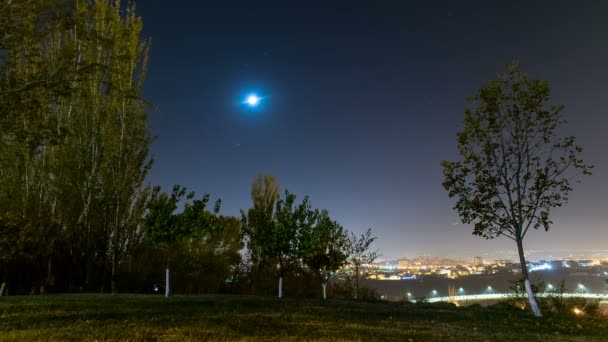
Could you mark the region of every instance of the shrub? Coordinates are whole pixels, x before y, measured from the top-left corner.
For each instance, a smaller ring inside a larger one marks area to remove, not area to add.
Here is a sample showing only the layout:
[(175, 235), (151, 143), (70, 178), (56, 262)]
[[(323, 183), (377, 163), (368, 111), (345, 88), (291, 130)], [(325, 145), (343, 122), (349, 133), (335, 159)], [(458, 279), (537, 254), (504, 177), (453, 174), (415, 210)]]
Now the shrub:
[[(590, 299), (575, 297), (565, 297), (564, 295), (567, 291), (563, 280), (559, 286), (549, 291), (543, 291), (540, 289), (546, 289), (546, 283), (540, 281), (531, 285), (534, 294), (544, 292), (547, 296), (540, 297), (536, 297), (541, 312), (546, 315), (552, 315), (567, 316), (578, 315), (595, 316), (599, 314), (599, 301), (595, 299)], [(529, 303), (522, 279), (514, 282), (511, 288), (511, 294), (505, 302), (509, 305), (525, 310), (530, 310)]]
[(358, 300), (367, 301), (379, 301), (382, 299), (381, 296), (376, 289), (372, 288), (364, 287), (360, 287), (358, 292), (357, 297)]

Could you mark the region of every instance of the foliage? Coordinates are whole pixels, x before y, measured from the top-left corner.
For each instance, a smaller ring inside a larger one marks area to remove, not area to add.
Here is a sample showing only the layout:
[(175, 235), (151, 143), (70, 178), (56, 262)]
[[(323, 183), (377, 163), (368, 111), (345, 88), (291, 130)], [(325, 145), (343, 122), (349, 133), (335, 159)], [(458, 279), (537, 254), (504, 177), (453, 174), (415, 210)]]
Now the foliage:
[(276, 179), (271, 175), (258, 175), (254, 180), (252, 184), (251, 195), (253, 202), (253, 207), (249, 209), (247, 213), (241, 211), (243, 230), (245, 237), (249, 254), (249, 258), (254, 267), (263, 267), (268, 265), (267, 254), (263, 249), (267, 237), (270, 236), (273, 228), (274, 211), (279, 195), (279, 187)]
[[(13, 264), (22, 262), (35, 273), (44, 276), (36, 280), (42, 286), (53, 286), (53, 279), (63, 282), (64, 286), (83, 289), (104, 288), (110, 274), (113, 289), (117, 279), (117, 268), (142, 241), (141, 218), (151, 189), (143, 184), (152, 163), (148, 153), (152, 138), (147, 125), (147, 103), (142, 99), (141, 92), (147, 69), (148, 42), (141, 38), (142, 21), (135, 13), (134, 6), (121, 7), (120, 3), (102, 0), (70, 2), (46, 0), (3, 1), (0, 9), (2, 61), (0, 65), (0, 173), (0, 212), (20, 216), (16, 233), (24, 243), (10, 253)], [(59, 269), (52, 265), (67, 264), (67, 269)]]
[(378, 250), (370, 250), (371, 244), (378, 238), (372, 235), (371, 227), (366, 232), (357, 237), (352, 231), (348, 237), (347, 246), (347, 254), (348, 256), (347, 261), (353, 266), (354, 270), (355, 290), (354, 295), (357, 299), (359, 292), (359, 288), (360, 268), (364, 265), (372, 263), (379, 255)]
[[(445, 178), (443, 184), (451, 197), (456, 197), (455, 209), (459, 214), (463, 223), (474, 225), (473, 234), (490, 239), (499, 236), (506, 236), (517, 244), (523, 276), (528, 280), (528, 275), (522, 242), (530, 228), (550, 230), (550, 210), (566, 203), (574, 180), (583, 175), (589, 175), (592, 167), (579, 158), (583, 148), (577, 145), (573, 136), (562, 136), (559, 131), (566, 124), (561, 115), (563, 106), (549, 106), (551, 92), (547, 82), (528, 78), (515, 62), (507, 66), (505, 74), (500, 75), (485, 86), (470, 100), (475, 109), (465, 111), (464, 129), (458, 135), (458, 148), (462, 161), (442, 161)], [(529, 294), (531, 303), (534, 298)]]
[(525, 236), (529, 228), (549, 230), (551, 222), (549, 218), (550, 210), (566, 202), (571, 188), (572, 177), (590, 174), (591, 167), (578, 157), (583, 148), (575, 144), (574, 136), (561, 137), (557, 130), (566, 123), (561, 116), (562, 106), (548, 106), (550, 91), (548, 82), (530, 79), (520, 71), (518, 64), (514, 63), (508, 66), (505, 74), (492, 81), (470, 100), (477, 108), (465, 112), (464, 130), (458, 134), (458, 147), (463, 160), (459, 162), (443, 161), (445, 178), (444, 185), (451, 197), (457, 197), (456, 209), (465, 223), (474, 223), (474, 234), (489, 238), (504, 235), (513, 239), (520, 235)]
[[(544, 281), (541, 281), (531, 284), (534, 294), (544, 293), (543, 297), (537, 297), (539, 307), (545, 314), (553, 316), (573, 316), (584, 315), (593, 317), (599, 315), (599, 300), (576, 297), (567, 297), (563, 294), (568, 292), (563, 281), (556, 287), (549, 289)], [(514, 307), (524, 310), (530, 309), (530, 305), (526, 295), (523, 279), (518, 279), (511, 284), (509, 298), (504, 302)], [(575, 313), (575, 309), (580, 310)]]
[[(127, 264), (121, 268), (121, 276), (127, 280), (120, 283), (120, 290), (142, 293), (151, 293), (154, 287), (153, 283), (158, 285), (158, 292), (164, 282), (165, 273), (161, 272), (161, 266), (166, 265), (168, 255), (171, 261), (171, 293), (178, 294), (222, 293), (226, 292), (239, 293), (246, 291), (241, 285), (243, 275), (241, 253), (243, 247), (242, 234), (239, 218), (224, 216), (217, 216), (211, 213), (207, 213), (211, 216), (212, 227), (198, 237), (178, 240), (168, 244), (157, 245), (148, 240), (135, 251)], [(169, 249), (159, 249), (163, 246)]]
[[(185, 248), (179, 248), (185, 244), (189, 254), (195, 247), (204, 247), (199, 243), (207, 238), (208, 233), (222, 227), (216, 216), (220, 209), (221, 201), (216, 202), (213, 214), (206, 209), (209, 201), (209, 195), (205, 194), (202, 199), (194, 199), (194, 192), (187, 193), (187, 188), (175, 185), (171, 194), (162, 193), (159, 186), (155, 187), (147, 206), (147, 212), (144, 218), (144, 229), (147, 241), (154, 247), (164, 252), (166, 269), (165, 283), (166, 288), (165, 297), (169, 296), (170, 275), (169, 271), (172, 260), (178, 260), (177, 253)], [(183, 211), (179, 213), (174, 213), (184, 195)]]
[[(523, 277), (511, 282), (510, 290), (508, 294), (508, 298), (504, 301), (514, 307), (522, 309), (530, 309), (530, 304), (528, 300), (527, 293), (524, 284), (525, 279)], [(531, 287), (534, 294), (541, 293), (546, 288), (546, 284), (543, 282), (532, 282)], [(545, 308), (539, 302), (541, 309)]]
[[(175, 185), (170, 195), (162, 192), (159, 186), (155, 187), (149, 200), (147, 206), (147, 212), (144, 218), (144, 228), (146, 235), (146, 239), (155, 247), (166, 252), (168, 261), (170, 259), (172, 247), (177, 243), (194, 240), (201, 240), (207, 238), (206, 234), (218, 228), (219, 224), (216, 217), (206, 209), (209, 201), (209, 195), (205, 194), (202, 199), (194, 199), (195, 193), (193, 192), (187, 193), (187, 189), (179, 185)], [(184, 197), (183, 210), (180, 214), (175, 212), (178, 208), (179, 204)], [(219, 199), (215, 204), (214, 211), (215, 215), (219, 211), (221, 202)]]
[(356, 297), (358, 300), (367, 301), (380, 301), (382, 298), (380, 294), (376, 289), (368, 287), (362, 286), (357, 291), (357, 293)]
[[(286, 189), (284, 198), (279, 198), (276, 204), (275, 213), (272, 228), (264, 241), (263, 248), (264, 253), (270, 259), (278, 263), (278, 272), (280, 277), (285, 277), (285, 270), (295, 267), (297, 262), (297, 237), (299, 216), (302, 212), (295, 207), (296, 195), (289, 193)], [(306, 197), (303, 201), (307, 201)]]
[(233, 217), (219, 216), (216, 222), (217, 228), (209, 231), (204, 235), (192, 240), (188, 242), (186, 248), (183, 249), (183, 256), (179, 257), (183, 264), (183, 270), (197, 286), (190, 289), (195, 293), (216, 293), (222, 291), (232, 283), (239, 281), (238, 277), (241, 264), (241, 256), (240, 252), (243, 248), (242, 234), (241, 230), (240, 219)]
[[(242, 211), (243, 230), (249, 253), (251, 279), (260, 287), (271, 286), (265, 283), (265, 276), (274, 271), (281, 280), (288, 274), (302, 279), (308, 278), (302, 273), (309, 272), (324, 285), (328, 282), (331, 274), (339, 269), (345, 264), (348, 252), (346, 231), (339, 223), (331, 219), (327, 210), (312, 209), (310, 201), (307, 196), (297, 205), (295, 195), (286, 190), (283, 197), (279, 197), (279, 188), (276, 179), (270, 175), (259, 175), (253, 181), (251, 194), (254, 206), (246, 212)], [(262, 289), (257, 289), (256, 293), (267, 293)]]
[(338, 222), (331, 219), (327, 210), (316, 211), (312, 212), (309, 208), (308, 202), (306, 202), (301, 210), (305, 210), (309, 213), (302, 216), (306, 217), (299, 229), (299, 252), (301, 256), (303, 264), (307, 266), (325, 284), (330, 278), (331, 274), (336, 272), (345, 265), (348, 255), (346, 250), (348, 243), (346, 232)]

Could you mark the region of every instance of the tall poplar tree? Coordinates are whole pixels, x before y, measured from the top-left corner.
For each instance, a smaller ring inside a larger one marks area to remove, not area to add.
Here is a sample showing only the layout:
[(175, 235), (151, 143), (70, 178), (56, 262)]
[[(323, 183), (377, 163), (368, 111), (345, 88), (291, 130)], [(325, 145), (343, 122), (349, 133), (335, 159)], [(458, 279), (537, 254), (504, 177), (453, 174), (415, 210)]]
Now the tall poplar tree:
[(119, 1), (64, 1), (42, 0), (4, 2), (0, 8), (0, 22), (5, 23), (0, 41), (0, 49), (4, 49), (0, 83), (0, 180), (4, 184), (0, 191), (0, 218), (10, 215), (12, 224), (18, 226), (22, 244), (29, 249), (28, 257), (48, 258), (47, 275), (52, 271), (52, 255), (67, 253), (71, 263), (69, 277), (82, 288), (90, 289), (101, 281), (105, 284), (108, 272), (114, 291), (119, 264), (141, 240), (141, 218), (151, 189), (143, 184), (151, 163), (148, 151), (152, 139), (147, 122), (147, 106), (141, 94), (147, 68), (148, 42), (141, 38), (142, 20), (135, 13), (134, 5), (122, 6)]

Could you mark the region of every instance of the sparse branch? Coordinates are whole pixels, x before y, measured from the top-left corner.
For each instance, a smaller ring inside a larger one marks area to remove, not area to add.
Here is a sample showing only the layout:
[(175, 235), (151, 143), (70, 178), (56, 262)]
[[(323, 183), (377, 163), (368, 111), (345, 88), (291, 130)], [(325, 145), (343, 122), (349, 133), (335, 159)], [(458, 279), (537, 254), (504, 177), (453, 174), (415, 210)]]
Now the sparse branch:
[(504, 236), (512, 240), (513, 241), (517, 241), (515, 237), (514, 237), (514, 233), (512, 233), (513, 235), (509, 235), (504, 233), (504, 232), (501, 231), (497, 233), (500, 234), (498, 235)]

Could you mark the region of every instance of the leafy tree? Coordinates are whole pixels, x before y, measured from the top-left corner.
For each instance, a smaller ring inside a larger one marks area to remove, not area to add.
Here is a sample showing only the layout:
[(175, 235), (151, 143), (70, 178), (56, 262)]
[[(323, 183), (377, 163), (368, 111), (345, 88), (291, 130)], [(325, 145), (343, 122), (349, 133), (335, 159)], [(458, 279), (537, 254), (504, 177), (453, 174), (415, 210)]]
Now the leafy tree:
[(60, 239), (60, 226), (54, 204), (56, 200), (52, 185), (48, 175), (51, 170), (47, 159), (43, 158), (45, 149), (58, 144), (64, 132), (56, 127), (56, 111), (52, 110), (52, 104), (67, 93), (65, 77), (72, 76), (68, 70), (61, 74), (57, 72), (66, 59), (50, 60), (51, 51), (42, 47), (45, 37), (56, 36), (62, 27), (62, 21), (52, 15), (57, 8), (55, 1), (1, 1), (0, 6), (0, 185), (0, 222), (0, 226), (12, 227), (10, 234), (16, 243), (0, 250), (0, 254), (6, 255), (10, 260), (7, 265), (14, 264), (18, 258), (33, 263), (43, 258), (49, 259), (56, 241)]
[(314, 219), (305, 220), (299, 227), (299, 252), (302, 258), (303, 263), (320, 279), (323, 292), (323, 298), (327, 299), (326, 288), (332, 274), (341, 268), (346, 263), (347, 255), (348, 238), (346, 232), (339, 223), (331, 219), (327, 210), (315, 211), (311, 214), (308, 208), (309, 213), (302, 216)]
[[(215, 293), (232, 290), (238, 287), (237, 280), (232, 276), (241, 272), (241, 252), (243, 248), (242, 232), (240, 218), (227, 216), (218, 216), (214, 213), (207, 212), (210, 227), (191, 238), (182, 239), (170, 244), (170, 289), (171, 293)], [(156, 247), (146, 238), (146, 243), (141, 245), (129, 260), (128, 268), (123, 267), (121, 271), (128, 271), (125, 275), (139, 280), (128, 283), (130, 291), (150, 291), (151, 281), (155, 281), (159, 274), (159, 265), (166, 265), (167, 259), (167, 251)], [(179, 216), (180, 203), (178, 208), (174, 214)], [(159, 285), (155, 291), (161, 290)]]
[(514, 241), (518, 250), (522, 272), (531, 308), (536, 316), (542, 316), (530, 284), (523, 245), (523, 241), (530, 228), (549, 230), (551, 223), (550, 210), (566, 203), (574, 180), (583, 175), (589, 175), (591, 167), (578, 157), (582, 151), (572, 136), (562, 136), (559, 131), (565, 124), (561, 114), (563, 106), (549, 106), (550, 88), (546, 81), (531, 79), (523, 73), (516, 62), (507, 66), (506, 71), (481, 89), (471, 100), (474, 109), (465, 111), (464, 129), (458, 135), (458, 147), (462, 160), (442, 162), (445, 178), (443, 185), (451, 196), (457, 199), (455, 208), (464, 223), (475, 225), (472, 233), (489, 239), (504, 236)]
[(227, 216), (219, 216), (216, 222), (218, 229), (214, 229), (200, 237), (191, 241), (186, 251), (189, 262), (185, 270), (196, 282), (199, 287), (198, 292), (206, 293), (219, 291), (226, 286), (227, 281), (235, 281), (229, 278), (241, 264), (241, 251), (244, 246), (242, 237), (241, 222), (239, 218)]
[[(144, 219), (144, 226), (146, 237), (151, 244), (166, 254), (166, 261), (165, 298), (170, 295), (170, 266), (174, 250), (177, 245), (185, 241), (200, 239), (217, 225), (215, 218), (206, 208), (209, 201), (209, 195), (205, 195), (202, 199), (194, 200), (194, 192), (187, 193), (187, 189), (176, 184), (171, 194), (161, 193), (159, 187), (155, 187), (147, 206), (147, 213)], [(183, 211), (179, 213), (174, 213), (184, 195), (186, 199)], [(214, 212), (219, 212), (221, 201), (218, 200), (215, 205)]]
[(68, 97), (71, 91), (68, 80), (73, 80), (74, 71), (66, 67), (71, 56), (69, 51), (49, 42), (58, 43), (59, 37), (67, 25), (55, 12), (61, 9), (56, 1), (3, 1), (0, 7), (0, 181), (0, 216), (10, 219), (7, 226), (13, 228), (11, 234), (18, 243), (12, 245), (10, 251), (0, 250), (0, 254), (10, 255), (11, 260), (7, 265), (12, 265), (19, 259), (32, 266), (44, 260), (48, 267), (47, 272), (37, 272), (35, 279), (39, 282), (43, 273), (47, 273), (47, 281), (50, 280), (52, 254), (63, 237), (61, 217), (58, 208), (58, 195), (54, 184), (53, 159), (48, 152), (60, 144), (66, 132), (58, 123), (57, 102)]
[(65, 221), (65, 230), (77, 259), (85, 264), (84, 283), (89, 282), (95, 269), (101, 269), (105, 275), (109, 263), (112, 291), (116, 290), (118, 264), (140, 243), (142, 236), (140, 224), (151, 189), (143, 184), (151, 166), (149, 147), (152, 139), (147, 122), (147, 104), (142, 98), (141, 93), (147, 69), (147, 56), (149, 44), (141, 38), (142, 20), (136, 16), (134, 5), (129, 5), (122, 13), (119, 2), (98, 0), (93, 2), (77, 2), (71, 12), (71, 24), (61, 36), (62, 46), (74, 56), (67, 67), (78, 72), (87, 68), (86, 77), (75, 78), (70, 96), (56, 103), (59, 127), (66, 127), (68, 133), (59, 147), (49, 149), (47, 153), (53, 161), (54, 184), (59, 192), (58, 207)]
[[(279, 197), (279, 186), (275, 177), (271, 175), (258, 175), (253, 179), (251, 190), (251, 197), (254, 205), (246, 212), (241, 209), (242, 225), (245, 241), (247, 246), (250, 272), (252, 276), (267, 272), (265, 271), (273, 272), (276, 265), (264, 248), (274, 226), (274, 213), (276, 204)], [(255, 280), (254, 286), (258, 285)]]
[(267, 267), (278, 275), (278, 298), (283, 297), (283, 281), (288, 271), (298, 266), (298, 234), (299, 226), (307, 220), (306, 215), (310, 215), (310, 207), (308, 198), (304, 199), (300, 205), (296, 205), (296, 196), (286, 190), (283, 198), (278, 197), (278, 185), (274, 177), (267, 175), (260, 175), (255, 178), (252, 187), (253, 208), (248, 209), (247, 216), (242, 210), (242, 220), (244, 232), (247, 242), (254, 272), (259, 272)]
[(279, 277), (278, 284), (278, 297), (282, 299), (283, 293), (283, 281), (287, 270), (291, 268), (297, 260), (296, 256), (297, 250), (297, 233), (298, 229), (299, 213), (295, 205), (296, 196), (285, 190), (285, 197), (278, 200), (276, 204), (275, 216), (269, 230), (265, 231), (264, 242), (262, 246), (262, 251), (268, 260), (271, 260), (277, 264), (277, 272)]
[(133, 5), (121, 8), (120, 3), (101, 0), (91, 1), (25, 0), (21, 1), (3, 1), (0, 7), (0, 118), (0, 206), (1, 212), (21, 215), (19, 233), (28, 244), (28, 252), (19, 254), (33, 259), (48, 259), (48, 273), (50, 277), (53, 256), (66, 253), (81, 286), (93, 283), (98, 272), (105, 281), (106, 270), (111, 269), (113, 291), (115, 288), (118, 264), (141, 242), (141, 217), (151, 190), (143, 184), (151, 163), (148, 154), (151, 137), (147, 124), (147, 105), (140, 96), (147, 67), (148, 43), (140, 38), (142, 22), (135, 14)]
[(371, 227), (366, 232), (358, 236), (351, 232), (347, 241), (347, 253), (348, 257), (347, 261), (351, 264), (354, 270), (355, 288), (355, 298), (358, 298), (359, 294), (359, 286), (360, 270), (363, 265), (372, 263), (379, 255), (378, 250), (370, 251), (371, 244), (378, 238), (372, 235)]

